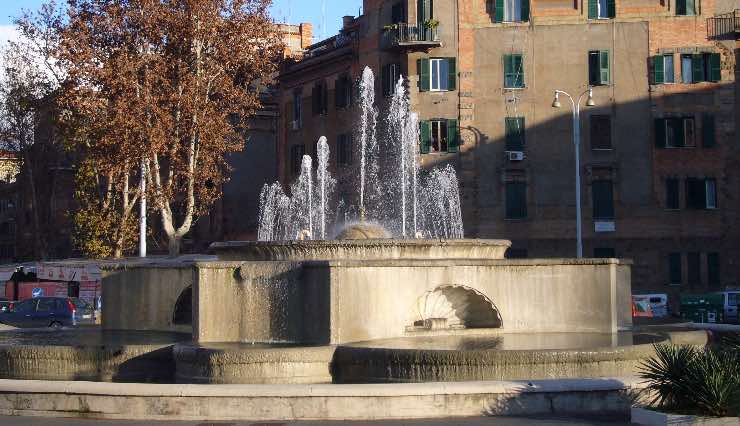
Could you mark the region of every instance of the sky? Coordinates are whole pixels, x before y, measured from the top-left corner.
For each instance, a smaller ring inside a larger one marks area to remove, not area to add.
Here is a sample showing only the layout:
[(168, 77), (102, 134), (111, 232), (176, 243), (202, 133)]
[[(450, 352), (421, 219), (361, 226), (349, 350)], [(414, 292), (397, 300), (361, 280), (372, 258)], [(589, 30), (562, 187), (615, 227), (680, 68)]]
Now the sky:
[[(273, 0), (272, 15), (277, 22), (301, 23), (306, 22), (313, 24), (315, 41), (331, 36), (337, 33), (341, 26), (342, 17), (346, 15), (358, 16), (362, 5), (362, 0)], [(11, 24), (13, 16), (19, 15), (22, 9), (34, 10), (38, 8), (45, 0), (0, 0), (0, 46), (7, 40), (16, 36)], [(59, 4), (65, 0), (57, 0)]]

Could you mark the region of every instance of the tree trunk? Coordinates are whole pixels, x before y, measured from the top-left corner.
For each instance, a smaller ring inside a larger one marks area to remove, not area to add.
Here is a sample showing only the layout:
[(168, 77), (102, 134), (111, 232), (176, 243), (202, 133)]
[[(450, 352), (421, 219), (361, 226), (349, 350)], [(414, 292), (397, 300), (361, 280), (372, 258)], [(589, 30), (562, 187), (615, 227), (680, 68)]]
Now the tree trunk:
[(182, 237), (176, 235), (168, 235), (168, 251), (170, 257), (178, 257), (181, 251), (181, 247)]

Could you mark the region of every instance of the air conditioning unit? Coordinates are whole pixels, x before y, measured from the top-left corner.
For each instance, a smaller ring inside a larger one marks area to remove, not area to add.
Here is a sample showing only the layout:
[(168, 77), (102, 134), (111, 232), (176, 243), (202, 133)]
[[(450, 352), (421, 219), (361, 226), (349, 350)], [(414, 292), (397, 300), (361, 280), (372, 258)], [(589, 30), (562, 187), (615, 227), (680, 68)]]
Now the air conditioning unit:
[(524, 160), (524, 152), (520, 151), (506, 151), (507, 156), (509, 161), (520, 161)]
[(300, 125), (300, 121), (298, 120), (295, 120), (291, 121), (291, 128), (294, 132), (295, 131), (299, 130), (301, 126)]

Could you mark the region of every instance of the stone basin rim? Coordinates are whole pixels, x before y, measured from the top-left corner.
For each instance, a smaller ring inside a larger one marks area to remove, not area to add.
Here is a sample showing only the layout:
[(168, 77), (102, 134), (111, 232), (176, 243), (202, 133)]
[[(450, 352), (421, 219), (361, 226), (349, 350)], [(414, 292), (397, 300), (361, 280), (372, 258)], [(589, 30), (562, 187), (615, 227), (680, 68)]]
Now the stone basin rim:
[(512, 244), (510, 240), (466, 239), (448, 240), (440, 239), (371, 239), (347, 240), (273, 241), (232, 241), (211, 243), (209, 252), (216, 255), (222, 260), (236, 259), (245, 260), (320, 260), (343, 259), (440, 259), (502, 259), (506, 251)]
[(294, 240), (272, 241), (236, 241), (214, 242), (209, 247), (209, 251), (216, 249), (250, 247), (291, 246), (302, 247), (347, 246), (441, 246), (449, 245), (452, 246), (467, 246), (498, 247), (503, 246), (510, 247), (512, 243), (511, 240), (499, 239), (396, 239), (392, 239), (322, 240)]

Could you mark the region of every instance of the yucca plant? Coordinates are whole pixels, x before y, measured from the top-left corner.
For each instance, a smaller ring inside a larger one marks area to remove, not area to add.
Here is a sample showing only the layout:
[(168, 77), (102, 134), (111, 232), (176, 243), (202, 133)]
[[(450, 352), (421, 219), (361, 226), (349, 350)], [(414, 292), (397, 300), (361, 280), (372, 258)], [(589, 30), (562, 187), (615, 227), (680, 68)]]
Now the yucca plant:
[(700, 349), (689, 346), (655, 345), (656, 355), (643, 363), (639, 376), (647, 381), (647, 390), (653, 394), (650, 405), (663, 410), (712, 416), (724, 416), (730, 414), (737, 414), (740, 409), (740, 354), (731, 350), (717, 351), (710, 349)]

